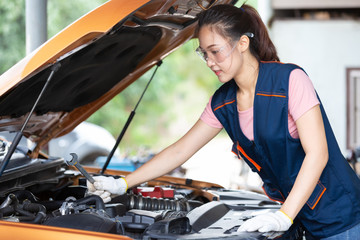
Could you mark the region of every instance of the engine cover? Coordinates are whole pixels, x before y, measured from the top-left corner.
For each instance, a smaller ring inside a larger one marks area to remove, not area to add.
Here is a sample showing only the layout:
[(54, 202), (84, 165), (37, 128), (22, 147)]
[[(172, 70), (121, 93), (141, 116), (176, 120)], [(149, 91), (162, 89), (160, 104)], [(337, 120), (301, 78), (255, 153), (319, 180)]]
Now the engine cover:
[(107, 218), (102, 217), (98, 215), (90, 213), (81, 213), (77, 214), (74, 214), (61, 216), (47, 220), (44, 225), (76, 229), (92, 231), (107, 233), (117, 233), (116, 223)]

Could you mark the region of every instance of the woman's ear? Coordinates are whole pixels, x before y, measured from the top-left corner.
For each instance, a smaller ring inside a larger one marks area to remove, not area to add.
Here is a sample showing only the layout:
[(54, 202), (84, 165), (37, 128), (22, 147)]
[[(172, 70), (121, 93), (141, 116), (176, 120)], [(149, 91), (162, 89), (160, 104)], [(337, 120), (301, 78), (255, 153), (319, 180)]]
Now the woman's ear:
[(250, 40), (248, 36), (244, 35), (243, 34), (240, 38), (240, 40), (238, 42), (238, 47), (240, 47), (241, 52), (245, 52), (249, 47), (250, 43)]

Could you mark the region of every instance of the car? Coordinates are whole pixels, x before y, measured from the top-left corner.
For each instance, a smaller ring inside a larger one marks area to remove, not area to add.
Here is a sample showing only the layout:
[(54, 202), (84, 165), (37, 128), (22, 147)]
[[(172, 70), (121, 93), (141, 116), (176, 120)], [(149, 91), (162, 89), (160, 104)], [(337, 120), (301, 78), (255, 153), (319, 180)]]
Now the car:
[[(287, 232), (260, 233), (236, 232), (243, 222), (261, 213), (278, 210), (282, 204), (270, 200), (266, 195), (251, 191), (227, 189), (218, 184), (170, 176), (160, 177), (128, 190), (126, 194), (113, 197), (110, 203), (105, 203), (99, 196), (87, 194), (86, 181), (96, 175), (115, 176), (126, 176), (130, 172), (107, 169), (108, 161), (102, 168), (90, 166), (81, 167), (75, 147), (68, 157), (48, 155), (42, 150), (49, 142), (70, 132), (92, 114), (144, 74), (155, 66), (159, 66), (164, 58), (184, 43), (193, 38), (198, 13), (215, 4), (227, 3), (234, 4), (232, 0), (211, 1), (177, 0), (164, 1), (160, 0), (110, 0), (79, 19), (52, 38), (0, 76), (0, 132), (16, 132), (14, 139), (0, 139), (0, 239), (30, 240), (35, 239), (251, 239), (303, 239), (303, 228), (296, 221)], [(24, 138), (32, 142), (31, 146), (21, 144)]]
[[(64, 158), (68, 156), (73, 152), (77, 153), (79, 163), (86, 165), (97, 165), (95, 161), (99, 158), (105, 158), (111, 151), (116, 141), (109, 131), (102, 127), (86, 121), (81, 123), (70, 132), (60, 137), (50, 140), (44, 150), (51, 156), (63, 157)], [(12, 140), (16, 135), (16, 132), (2, 131), (4, 132), (0, 132), (0, 138)], [(29, 140), (23, 137), (18, 145), (31, 148), (34, 144)], [(116, 159), (120, 159), (120, 153), (118, 148), (115, 153)]]
[[(75, 151), (78, 157), (78, 161), (82, 164), (87, 165), (96, 165), (96, 159), (100, 157), (104, 157), (110, 154), (111, 151), (116, 142), (116, 140), (109, 131), (102, 127), (92, 123), (84, 121), (74, 128), (75, 129), (63, 136), (50, 140), (48, 144), (48, 153), (50, 156), (54, 156), (66, 158), (69, 154)], [(117, 148), (115, 156), (120, 159), (120, 153)]]

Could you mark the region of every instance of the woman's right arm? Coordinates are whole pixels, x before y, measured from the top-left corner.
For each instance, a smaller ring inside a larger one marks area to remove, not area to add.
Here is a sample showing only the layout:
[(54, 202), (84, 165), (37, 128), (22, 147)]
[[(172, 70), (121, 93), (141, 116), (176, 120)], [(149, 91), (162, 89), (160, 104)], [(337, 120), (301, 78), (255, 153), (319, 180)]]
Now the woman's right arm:
[(138, 185), (142, 183), (164, 175), (168, 173), (181, 165), (185, 162), (192, 156), (201, 148), (218, 134), (221, 130), (221, 128), (215, 128), (208, 125), (204, 122), (202, 120), (198, 120), (195, 124), (184, 136), (174, 143), (168, 147), (163, 150), (146, 163), (136, 170), (130, 174), (125, 178), (129, 188)]

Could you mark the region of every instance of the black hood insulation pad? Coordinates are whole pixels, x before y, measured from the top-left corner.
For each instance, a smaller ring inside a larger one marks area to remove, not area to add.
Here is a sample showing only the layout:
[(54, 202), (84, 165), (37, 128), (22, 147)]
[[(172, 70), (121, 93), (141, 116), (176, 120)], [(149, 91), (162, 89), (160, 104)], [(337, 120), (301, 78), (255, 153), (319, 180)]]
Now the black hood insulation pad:
[[(78, 107), (83, 106), (99, 98), (107, 92), (136, 68), (141, 60), (154, 48), (161, 38), (161, 29), (153, 26), (149, 27), (140, 27), (132, 28), (123, 26), (116, 31), (101, 37), (87, 46), (64, 59), (60, 60), (61, 66), (54, 76), (35, 110), (38, 115), (44, 114), (50, 112), (69, 112)], [(15, 87), (6, 94), (0, 97), (0, 116), (21, 117), (30, 111), (35, 101), (51, 71), (50, 66)]]

